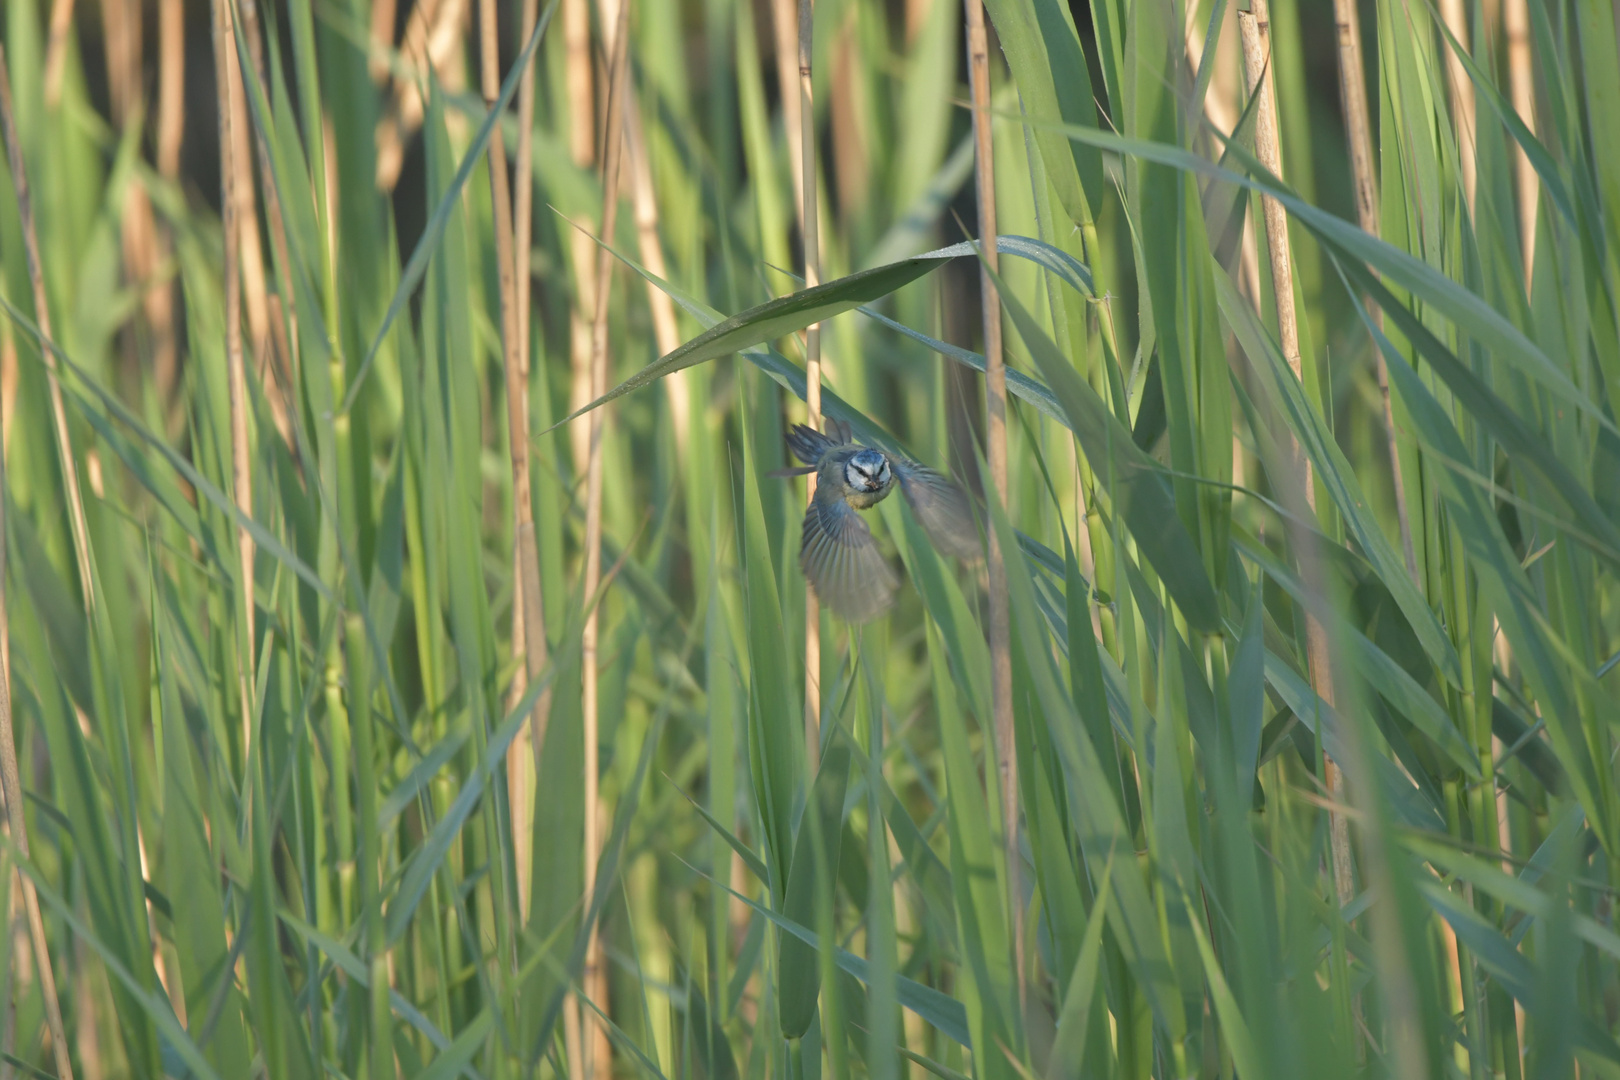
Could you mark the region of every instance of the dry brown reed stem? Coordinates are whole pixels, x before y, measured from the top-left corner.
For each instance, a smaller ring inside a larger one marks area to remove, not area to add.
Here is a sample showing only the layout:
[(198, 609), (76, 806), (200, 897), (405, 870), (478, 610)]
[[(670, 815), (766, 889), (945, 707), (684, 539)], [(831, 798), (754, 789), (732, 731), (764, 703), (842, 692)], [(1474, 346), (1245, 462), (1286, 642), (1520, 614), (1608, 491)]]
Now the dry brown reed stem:
[[(233, 169), (231, 192), (237, 204), (238, 237), (244, 306), (251, 348), (249, 352), (275, 423), (289, 445), (293, 441), (287, 407), (278, 382), (265, 376), (271, 353), (271, 340), (268, 278), (259, 227), (253, 171), (255, 132), (249, 118), (241, 56), (234, 38), (226, 42), (231, 80), (228, 100), (231, 109)], [(236, 0), (236, 9), (231, 18), (241, 17), (244, 38), (251, 43), (257, 40), (257, 0)], [(272, 193), (266, 200), (267, 210), (274, 198)]]
[[(527, 689), (527, 679), (537, 677), (547, 662), (547, 642), (537, 548), (529, 491), (529, 339), (531, 240), (533, 181), (534, 66), (531, 58), (520, 79), (517, 157), (513, 228), (517, 353), (516, 385), (508, 387), (508, 394), (522, 396), (511, 422), (515, 509), (518, 515), (514, 536), (514, 580), (524, 585), (522, 616), (515, 604), (512, 649), (525, 660), (518, 670), (525, 678), (513, 678), (513, 705)], [(514, 792), (514, 815), (521, 815), (521, 822), (514, 821), (521, 912), (526, 920), (532, 887), (532, 815), (534, 791), (550, 717), (551, 693), (548, 687), (537, 699), (529, 726), (519, 740), (529, 742), (527, 755), (519, 744), (508, 757), (509, 784)], [(538, 0), (523, 0), (520, 41), (527, 42), (532, 35), (538, 18)], [(522, 447), (520, 485), (518, 456)], [(519, 501), (516, 495), (520, 487), (525, 496)]]
[[(1375, 237), (1380, 234), (1376, 184), (1357, 0), (1334, 0), (1338, 45), (1341, 106), (1345, 122), (1358, 224), (1363, 231)], [(1405, 561), (1410, 575), (1422, 587), (1417, 567), (1409, 513), (1391, 401), (1387, 365), (1380, 349), (1374, 348), (1373, 356), (1384, 416), (1386, 445), (1390, 463), (1393, 495)], [(1382, 327), (1382, 311), (1375, 307), (1368, 308), (1376, 326)]]
[[(1446, 42), (1441, 46), (1445, 57), (1462, 183), (1469, 214), (1472, 219), (1476, 201), (1477, 171), (1475, 126), (1476, 122), (1476, 106), (1473, 84), (1461, 59)], [(1440, 0), (1440, 11), (1446, 27), (1465, 51), (1471, 46), (1464, 0)]]
[[(1257, 96), (1256, 155), (1262, 165), (1279, 178), (1283, 177), (1274, 89), (1269, 69), (1270, 43), (1267, 0), (1252, 0), (1252, 11), (1238, 13), (1247, 85), (1251, 96)], [(1296, 380), (1303, 380), (1286, 211), (1278, 200), (1266, 195), (1262, 200), (1281, 343), (1285, 357)], [(1337, 701), (1325, 629), (1314, 615), (1306, 613), (1307, 649), (1312, 685), (1318, 696), (1330, 707)], [(1354, 898), (1354, 877), (1347, 818), (1335, 812), (1330, 819), (1330, 840), (1335, 888), (1341, 906)], [(1290, 433), (1290, 457), (1299, 464), (1305, 503), (1314, 516), (1316, 503), (1311, 463), (1301, 456), (1297, 439)], [(1324, 759), (1329, 798), (1336, 803), (1343, 802), (1344, 777), (1336, 761)]]
[[(984, 345), (986, 360), (986, 438), (989, 475), (986, 479), (986, 498), (1005, 502), (1008, 485), (1006, 376), (1003, 356), (1000, 301), (993, 275), (998, 265), (989, 53), (982, 0), (964, 0), (967, 28), (967, 48), (976, 154), (975, 169), (981, 252), (984, 262), (980, 274)], [(988, 530), (989, 640), (991, 659), (992, 722), (1007, 864), (1008, 900), (1012, 926), (1016, 978), (1021, 1008), (1028, 1000), (1019, 829), (1018, 771), (1014, 738), (1009, 604), (1004, 557), (994, 529)]]
[[(88, 605), (93, 594), (83, 510), (52, 344), (49, 315), (28, 186), (15, 119), (4, 46), (0, 44), (0, 122), (20, 218), (43, 355), (47, 368), (61, 469), (68, 492), (69, 509), (84, 596)], [(0, 794), (4, 799), (11, 840), (24, 859), (29, 851), (11, 708), (9, 649), (9, 618), (6, 600), (7, 561), (5, 515), (5, 432), (0, 430)], [(18, 870), (58, 1077), (71, 1080), (73, 1073), (48, 945), (35, 885)]]
[[(668, 280), (668, 271), (659, 233), (659, 213), (646, 135), (636, 98), (632, 94), (626, 102), (630, 161), (632, 166), (632, 189), (639, 250), (642, 263), (653, 276)], [(649, 281), (646, 285), (657, 347), (661, 355), (667, 355), (682, 344), (674, 304), (670, 295)], [(677, 453), (684, 457), (690, 422), (690, 386), (686, 371), (676, 371), (662, 379), (668, 395)]]
[[(565, 51), (565, 76), (569, 113), (569, 144), (571, 161), (580, 170), (592, 170), (596, 163), (595, 135), (596, 130), (594, 61), (591, 46), (588, 0), (563, 0), (562, 14)], [(597, 250), (590, 236), (576, 229), (571, 242), (575, 303), (570, 320), (570, 355), (571, 375), (568, 411), (574, 413), (592, 399), (590, 374), (592, 321), (595, 309), (595, 269)], [(576, 474), (590, 455), (588, 426), (572, 425), (569, 429), (571, 455)], [(595, 225), (583, 215), (579, 223), (588, 231)]]
[[(816, 172), (816, 145), (813, 100), (813, 0), (799, 0), (797, 35), (799, 123), (800, 215), (806, 289), (820, 285), (821, 277)], [(819, 600), (807, 584), (806, 592), (804, 721), (807, 764), (812, 776), (819, 764), (820, 671)], [(808, 425), (821, 429), (821, 327), (817, 322), (806, 329), (806, 400)], [(807, 498), (815, 498), (817, 473), (807, 474)]]
[[(624, 144), (624, 103), (628, 93), (627, 60), (629, 0), (617, 0), (616, 17), (610, 21), (604, 12), (603, 26), (614, 28), (607, 44), (609, 56), (603, 148), (601, 236), (605, 243), (597, 245), (595, 309), (593, 315), (590, 373), (592, 401), (607, 393), (610, 286), (614, 260), (609, 246), (616, 222)], [(601, 846), (598, 738), (598, 640), (600, 603), (588, 611), (582, 637), (584, 749), (585, 909), (592, 904)], [(601, 579), (602, 501), (603, 466), (601, 449), (606, 411), (600, 407), (589, 414), (590, 441), (587, 472), (584, 595), (593, 598)], [(599, 932), (594, 921), (589, 930), (583, 983), (586, 994), (606, 1014), (609, 1004), (605, 999), (606, 976)], [(594, 1023), (584, 1062), (586, 1079), (611, 1075), (610, 1048), (602, 1025)]]
[[(1223, 91), (1218, 52), (1216, 59), (1217, 70), (1201, 105), (1205, 118), (1220, 134), (1231, 135), (1238, 124), (1239, 112), (1230, 94)], [(1252, 218), (1245, 213), (1240, 246), (1240, 271), (1239, 284), (1254, 304), (1260, 302), (1260, 282), (1258, 264), (1258, 245)], [(1189, 5), (1186, 32), (1186, 52), (1189, 65), (1195, 73), (1202, 59), (1206, 38), (1202, 24), (1197, 18), (1193, 5)], [(1235, 18), (1237, 9), (1228, 7), (1229, 16)], [(1224, 27), (1218, 27), (1216, 33), (1224, 33)]]
[(183, 0), (159, 0), (159, 63), (158, 82), (157, 149), (156, 158), (159, 174), (174, 181), (179, 175), (179, 158), (184, 132), (184, 15)]
[(448, 88), (453, 78), (467, 10), (467, 0), (421, 0), (412, 9), (405, 29), (401, 48), (402, 68), (395, 76), (390, 111), (378, 123), (376, 134), (377, 152), (376, 187), (382, 191), (392, 191), (404, 162), (405, 143), (421, 125), (425, 107), (422, 91), (431, 70), (437, 70)]
[[(258, 359), (261, 383), (283, 441), (297, 455), (287, 399), (297, 385), (297, 314), (295, 298), (289, 296), (266, 296), (266, 313), (270, 337)], [(278, 264), (285, 267), (291, 265), (283, 215), (275, 183), (269, 147), (262, 133), (255, 129), (253, 141), (256, 152), (271, 240)], [(255, 0), (244, 0), (240, 5), (255, 81), (261, 91), (267, 85), (264, 49)], [(273, 372), (267, 367), (274, 357), (280, 357), (279, 372)]]
[(59, 102), (64, 71), (68, 33), (72, 24), (75, 0), (54, 0), (51, 12), (44, 73), (45, 99), (48, 107), (54, 109)]
[[(14, 959), (5, 969), (4, 984), (0, 989), (0, 1008), (4, 1009), (0, 1022), (0, 1053), (15, 1058), (16, 1013), (17, 989), (20, 979), (23, 957), (27, 949), (26, 932), (21, 929), (26, 920), (20, 916), (22, 904), (17, 875), (13, 874), (8, 881), (6, 889), (7, 903), (4, 929), (6, 945)], [(0, 1060), (0, 1080), (12, 1080), (16, 1073), (7, 1061)], [(9, 825), (5, 834), (10, 837)]]
[[(1503, 13), (1512, 101), (1515, 112), (1533, 135), (1536, 131), (1535, 114), (1535, 93), (1529, 32), (1528, 0), (1504, 0)], [(1539, 192), (1539, 179), (1524, 149), (1515, 146), (1514, 152), (1523, 278), (1527, 292), (1532, 287)]]
[(371, 46), (367, 59), (368, 75), (375, 84), (382, 85), (387, 81), (389, 68), (387, 52), (392, 49), (397, 9), (397, 0), (372, 0), (369, 29)]
[[(213, 44), (217, 85), (225, 89), (219, 109), (222, 227), (224, 242), (225, 329), (232, 455), (232, 482), (235, 505), (245, 518), (252, 516), (251, 464), (247, 426), (245, 364), (241, 341), (241, 203), (237, 193), (240, 182), (234, 94), (241, 82), (237, 67), (232, 15), (229, 0), (213, 0)], [(248, 530), (238, 527), (238, 569), (243, 636), (239, 674), (244, 764), (251, 741), (254, 621), (253, 570), (254, 543)]]
[(799, 54), (798, 44), (800, 17), (795, 0), (771, 0), (779, 92), (796, 206), (801, 212), (800, 226), (803, 233), (802, 209), (804, 204), (803, 140), (795, 136), (804, 128), (800, 112), (803, 106), (798, 88), (798, 75), (795, 64)]
[[(514, 706), (526, 691), (528, 680), (538, 676), (546, 660), (546, 636), (538, 557), (532, 514), (528, 429), (527, 348), (523, 311), (527, 305), (527, 282), (517, 276), (516, 248), (527, 251), (528, 237), (514, 231), (504, 140), (498, 137), (489, 140), (489, 159), (500, 294), (504, 370), (506, 379), (513, 509), (514, 588), (512, 649), (522, 662), (512, 684)], [(544, 742), (550, 707), (549, 693), (543, 692), (531, 711), (527, 731), (528, 751), (508, 754), (508, 775), (522, 799), (514, 798), (512, 807), (521, 911), (528, 911), (531, 822), (524, 802), (532, 800), (534, 757)], [(482, 88), (486, 106), (493, 109), (499, 96), (500, 76), (494, 0), (480, 0)], [(525, 77), (532, 95), (532, 66)]]
[[(585, 171), (595, 163), (595, 94), (588, 0), (562, 0), (562, 21), (570, 158), (575, 166)], [(590, 237), (576, 229), (571, 242), (575, 304), (570, 312), (570, 386), (568, 407), (570, 414), (591, 400), (591, 332), (595, 306), (594, 245)], [(577, 996), (570, 994), (563, 999), (563, 1028), (570, 1080), (585, 1080), (585, 1040)], [(590, 454), (590, 425), (573, 424), (569, 429), (571, 457), (575, 473), (587, 464)], [(581, 220), (584, 229), (590, 229), (591, 223)]]

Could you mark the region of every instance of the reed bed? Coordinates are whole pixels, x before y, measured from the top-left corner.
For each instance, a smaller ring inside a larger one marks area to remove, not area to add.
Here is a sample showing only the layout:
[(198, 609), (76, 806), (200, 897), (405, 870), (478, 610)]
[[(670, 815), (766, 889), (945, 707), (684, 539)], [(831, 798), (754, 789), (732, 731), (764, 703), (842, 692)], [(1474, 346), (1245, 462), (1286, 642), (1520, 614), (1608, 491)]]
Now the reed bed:
[[(1620, 44), (1607, 0), (479, 0), (13, 0), (0, 7), (0, 437), (0, 871), (6, 884), (0, 1078), (784, 1078), (1536, 1078), (1620, 1076), (1620, 741), (1620, 197)], [(972, 492), (983, 561), (938, 554), (902, 499), (865, 516), (904, 582), (892, 610), (857, 627), (812, 602), (797, 560), (805, 486), (784, 478), (786, 426), (807, 421), (951, 472)]]

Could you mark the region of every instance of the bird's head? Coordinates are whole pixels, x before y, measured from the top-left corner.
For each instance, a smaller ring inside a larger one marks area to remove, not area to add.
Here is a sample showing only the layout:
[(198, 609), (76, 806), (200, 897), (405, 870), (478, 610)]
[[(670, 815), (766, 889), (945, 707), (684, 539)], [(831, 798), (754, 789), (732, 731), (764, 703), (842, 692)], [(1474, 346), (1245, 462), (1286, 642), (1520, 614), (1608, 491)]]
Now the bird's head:
[(845, 483), (852, 492), (865, 495), (875, 495), (885, 492), (892, 482), (892, 474), (888, 458), (878, 450), (867, 448), (852, 455), (846, 463), (844, 474)]

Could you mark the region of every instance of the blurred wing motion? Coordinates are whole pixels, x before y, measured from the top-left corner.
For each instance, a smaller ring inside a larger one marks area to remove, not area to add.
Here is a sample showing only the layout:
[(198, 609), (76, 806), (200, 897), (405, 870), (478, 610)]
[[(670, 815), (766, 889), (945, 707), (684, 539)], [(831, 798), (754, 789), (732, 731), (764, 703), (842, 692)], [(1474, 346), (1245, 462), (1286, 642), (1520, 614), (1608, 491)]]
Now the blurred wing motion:
[(848, 427), (833, 420), (829, 425), (829, 432), (825, 434), (805, 425), (794, 425), (786, 435), (786, 441), (793, 454), (807, 466), (816, 466), (827, 451), (852, 442)]
[(981, 558), (980, 538), (968, 499), (962, 488), (945, 476), (918, 463), (896, 458), (890, 458), (901, 490), (913, 513), (938, 552), (966, 561)]
[(832, 485), (821, 485), (804, 518), (800, 565), (820, 601), (837, 615), (851, 622), (864, 622), (882, 613), (890, 604), (899, 581), (879, 551), (866, 523), (836, 492)]

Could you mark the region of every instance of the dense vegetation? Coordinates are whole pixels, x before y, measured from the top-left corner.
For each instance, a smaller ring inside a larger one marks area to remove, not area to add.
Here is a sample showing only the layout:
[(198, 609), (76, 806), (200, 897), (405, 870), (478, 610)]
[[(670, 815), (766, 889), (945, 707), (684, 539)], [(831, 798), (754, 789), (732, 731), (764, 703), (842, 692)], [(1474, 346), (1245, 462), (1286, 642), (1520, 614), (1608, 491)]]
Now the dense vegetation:
[[(809, 117), (801, 116), (796, 0), (191, 0), (12, 0), (0, 7), (9, 165), (0, 164), (0, 381), (4, 442), (0, 719), (18, 759), (7, 778), (4, 1076), (295, 1078), (715, 1077), (1544, 1077), (1620, 1075), (1620, 802), (1615, 777), (1620, 607), (1620, 50), (1609, 0), (1363, 0), (1363, 65), (1340, 84), (1343, 1), (988, 0), (992, 160), (976, 160), (963, 7), (952, 0), (817, 0)], [(797, 557), (804, 482), (783, 479), (785, 426), (802, 420), (817, 319), (825, 416), (980, 489), (978, 524), (1004, 554), (1010, 642), (988, 634), (994, 563), (943, 559), (900, 499), (866, 516), (905, 583), (891, 612), (858, 628), (823, 613), (812, 636)], [(999, 301), (1009, 388), (1005, 489), (986, 417), (984, 295)], [(994, 187), (996, 270), (981, 248), (976, 180)], [(802, 214), (802, 124), (812, 127), (813, 222)], [(1010, 711), (997, 713), (992, 659), (1010, 655)], [(638, 372), (636, 385), (583, 418), (558, 422)], [(805, 723), (808, 637), (820, 698)]]

